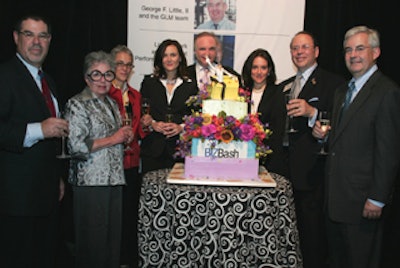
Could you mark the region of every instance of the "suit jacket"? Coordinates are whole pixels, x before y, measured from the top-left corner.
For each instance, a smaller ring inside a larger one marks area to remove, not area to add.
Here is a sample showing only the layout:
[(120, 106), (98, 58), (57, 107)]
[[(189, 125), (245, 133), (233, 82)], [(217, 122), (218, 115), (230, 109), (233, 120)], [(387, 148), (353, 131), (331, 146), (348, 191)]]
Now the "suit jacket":
[(333, 113), (332, 128), (329, 138), (329, 145), (330, 153), (327, 164), (326, 202), (329, 217), (336, 221), (350, 223), (359, 223), (365, 202), (367, 198), (386, 203), (390, 202), (389, 198), (393, 188), (393, 184), (398, 172), (400, 155), (400, 122), (399, 118), (400, 110), (400, 87), (377, 70), (364, 85), (339, 121), (342, 105), (347, 89), (347, 85), (340, 87), (335, 95)]
[[(187, 67), (187, 69), (188, 77), (192, 80), (197, 84), (197, 83), (196, 64), (193, 64)], [(233, 75), (237, 76), (239, 81), (239, 86), (242, 87), (242, 83), (240, 74), (235, 71), (235, 70), (230, 67), (226, 66), (223, 66), (224, 69)]]
[[(0, 66), (0, 168), (1, 172), (0, 181), (0, 212), (20, 216), (38, 216), (47, 214), (58, 205), (59, 184), (61, 165), (55, 156), (60, 143), (60, 139), (46, 139), (40, 141), (29, 148), (23, 147), (27, 123), (40, 122), (51, 116), (43, 97), (33, 78), (26, 67), (16, 56), (15, 57)], [(52, 94), (57, 97), (53, 80), (45, 73)]]
[[(299, 131), (297, 133), (289, 134), (289, 148), (288, 152), (289, 170), (289, 178), (292, 182), (295, 189), (300, 190), (312, 190), (323, 182), (325, 160), (316, 154), (320, 148), (320, 144), (312, 135), (312, 129), (308, 125), (308, 117), (294, 117), (293, 122), (293, 127)], [(304, 85), (298, 97), (307, 101), (309, 105), (315, 107), (319, 110), (326, 110), (330, 111), (332, 107), (334, 91), (340, 84), (344, 83), (344, 79), (317, 66)], [(284, 91), (290, 87), (295, 78), (295, 75), (282, 83)]]
[[(151, 75), (147, 75), (142, 82), (140, 91), (143, 98), (149, 98), (151, 106), (150, 113), (154, 120), (159, 121), (165, 121), (165, 116), (168, 112), (173, 114), (173, 122), (179, 124), (183, 123), (183, 116), (191, 114), (191, 108), (187, 106), (185, 102), (190, 96), (197, 95), (198, 89), (195, 81), (190, 79), (185, 81), (176, 88), (170, 104), (168, 104), (166, 93), (166, 89), (159, 79)], [(176, 142), (179, 138), (179, 135), (166, 139), (163, 134), (153, 131), (143, 139), (141, 146), (141, 154), (150, 157), (158, 157), (166, 150), (171, 157), (175, 152)]]
[[(284, 131), (286, 115), (286, 108), (281, 86), (270, 84), (268, 84), (262, 95), (258, 108), (259, 118), (263, 124), (268, 124), (268, 128), (273, 131), (269, 139), (266, 140), (266, 144), (269, 145), (273, 152), (267, 156), (265, 164), (268, 171), (280, 174), (286, 176), (287, 174), (287, 169), (285, 161), (285, 158), (282, 146), (282, 139)], [(249, 104), (249, 113), (251, 108)]]

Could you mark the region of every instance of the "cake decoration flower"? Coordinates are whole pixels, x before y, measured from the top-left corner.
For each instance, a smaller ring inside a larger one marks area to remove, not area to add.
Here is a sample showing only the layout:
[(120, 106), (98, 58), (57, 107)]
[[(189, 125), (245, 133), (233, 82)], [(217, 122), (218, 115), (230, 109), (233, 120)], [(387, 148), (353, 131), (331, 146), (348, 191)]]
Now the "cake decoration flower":
[(191, 143), (193, 138), (198, 138), (204, 141), (206, 139), (210, 140), (214, 146), (221, 142), (228, 143), (234, 140), (237, 141), (251, 141), (255, 143), (256, 147), (256, 157), (258, 158), (266, 156), (272, 152), (266, 142), (272, 132), (267, 125), (262, 124), (258, 117), (258, 114), (249, 114), (244, 117), (239, 119), (232, 116), (227, 116), (225, 112), (221, 112), (217, 115), (209, 115), (196, 112), (191, 115), (184, 118), (185, 124), (184, 130), (179, 139), (177, 145), (177, 151), (175, 155), (178, 157), (184, 157), (190, 155)]

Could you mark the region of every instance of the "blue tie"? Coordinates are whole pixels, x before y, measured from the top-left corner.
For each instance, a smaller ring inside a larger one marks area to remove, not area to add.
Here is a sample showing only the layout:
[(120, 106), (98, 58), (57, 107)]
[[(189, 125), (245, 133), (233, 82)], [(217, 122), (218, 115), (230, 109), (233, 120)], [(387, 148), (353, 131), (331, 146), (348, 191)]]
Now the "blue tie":
[(346, 94), (344, 103), (343, 104), (342, 112), (345, 112), (350, 104), (352, 99), (353, 94), (356, 88), (355, 89), (355, 84), (354, 80), (350, 82), (349, 87)]
[(355, 84), (354, 80), (352, 80), (349, 85), (342, 108), (340, 112), (339, 121), (340, 122), (344, 114), (348, 108), (351, 102), (352, 96), (355, 90)]

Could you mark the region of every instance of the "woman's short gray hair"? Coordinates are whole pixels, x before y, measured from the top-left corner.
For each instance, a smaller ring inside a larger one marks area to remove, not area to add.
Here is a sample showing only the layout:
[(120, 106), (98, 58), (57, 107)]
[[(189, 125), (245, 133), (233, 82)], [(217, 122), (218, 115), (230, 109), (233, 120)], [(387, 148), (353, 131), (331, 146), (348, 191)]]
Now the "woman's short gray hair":
[(114, 61), (109, 53), (103, 52), (105, 51), (99, 50), (101, 51), (97, 51), (91, 52), (85, 56), (84, 61), (83, 68), (83, 72), (84, 76), (88, 74), (88, 71), (94, 64), (99, 63), (104, 63), (110, 66), (111, 70), (115, 71), (115, 66)]

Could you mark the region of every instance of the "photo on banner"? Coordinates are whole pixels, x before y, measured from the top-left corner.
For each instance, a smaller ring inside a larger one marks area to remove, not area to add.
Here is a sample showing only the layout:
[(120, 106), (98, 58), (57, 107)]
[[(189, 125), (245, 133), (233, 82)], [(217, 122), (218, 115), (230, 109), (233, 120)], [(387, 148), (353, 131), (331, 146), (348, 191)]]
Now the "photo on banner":
[(144, 75), (152, 73), (154, 53), (160, 43), (166, 39), (176, 39), (182, 46), (189, 65), (195, 61), (194, 52), (194, 36), (203, 31), (213, 32), (220, 38), (222, 46), (220, 56), (220, 61), (223, 65), (231, 67), (240, 73), (245, 60), (254, 49), (261, 48), (268, 50), (274, 58), (278, 82), (283, 80), (295, 74), (295, 70), (290, 57), (289, 45), (292, 37), (299, 31), (303, 30), (304, 22), (305, 0), (251, 0), (251, 6), (247, 0), (209, 0), (210, 3), (226, 3), (227, 7), (222, 13), (218, 10), (214, 12), (228, 21), (235, 24), (235, 30), (217, 29), (198, 29), (198, 27), (211, 19), (206, 0), (196, 0), (192, 1), (182, 0), (172, 0), (168, 1), (156, 0), (129, 0), (128, 5), (128, 47), (133, 51), (135, 64), (135, 72), (130, 81), (132, 87), (139, 88)]

